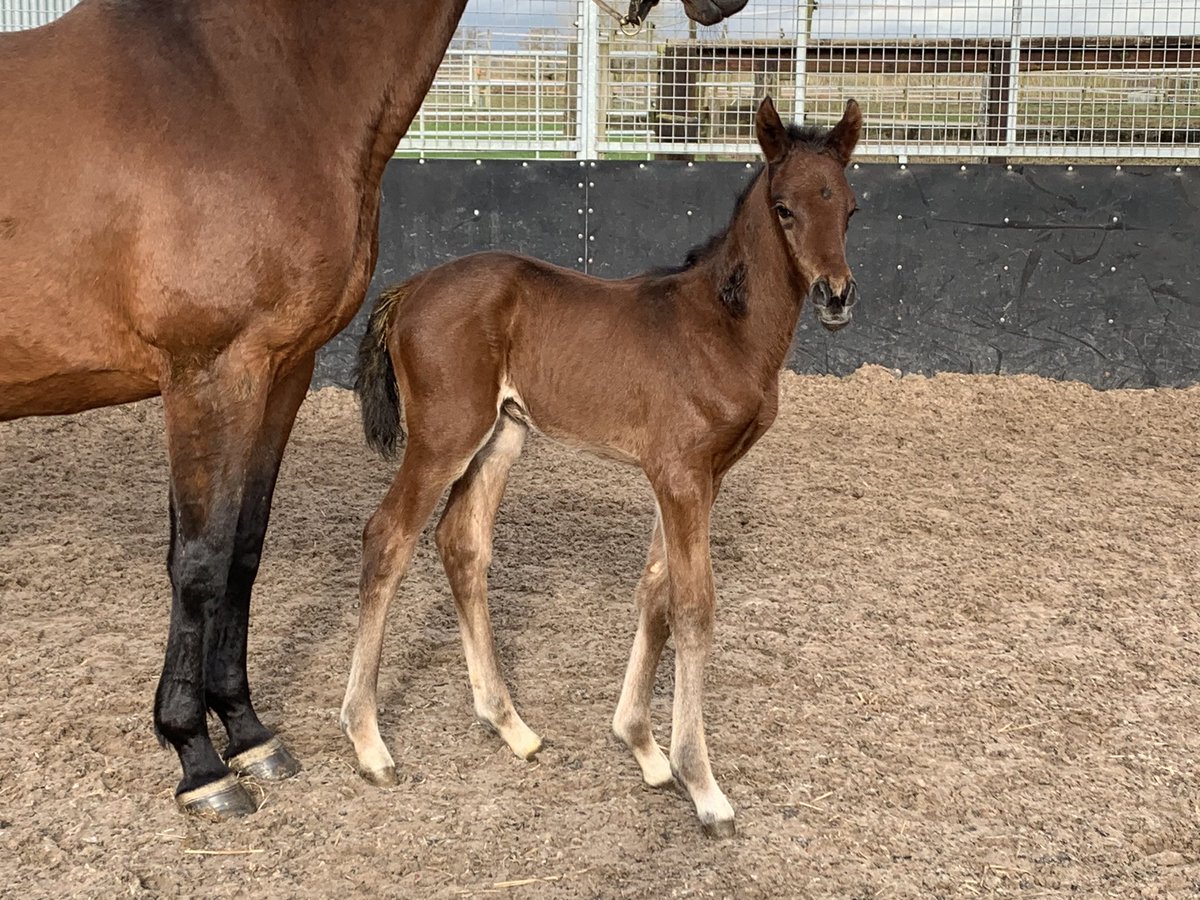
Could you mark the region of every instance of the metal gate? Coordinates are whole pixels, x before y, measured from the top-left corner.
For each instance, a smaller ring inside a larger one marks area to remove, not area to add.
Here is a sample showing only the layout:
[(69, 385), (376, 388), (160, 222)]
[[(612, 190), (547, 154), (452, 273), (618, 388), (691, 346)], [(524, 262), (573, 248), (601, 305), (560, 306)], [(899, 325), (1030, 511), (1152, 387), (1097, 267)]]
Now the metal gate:
[[(602, 158), (737, 157), (753, 154), (752, 113), (759, 98), (769, 91), (786, 117), (805, 122), (832, 122), (850, 95), (862, 103), (867, 124), (861, 156), (947, 158), (1041, 158), (1147, 160), (1199, 160), (1200, 147), (1200, 0), (906, 0), (751, 0), (740, 14), (711, 29), (688, 22), (678, 0), (663, 0), (639, 34), (624, 35), (609, 12), (590, 0), (472, 0), (434, 84), (402, 147), (402, 154)], [(0, 30), (40, 25), (72, 5), (70, 0), (0, 0)]]

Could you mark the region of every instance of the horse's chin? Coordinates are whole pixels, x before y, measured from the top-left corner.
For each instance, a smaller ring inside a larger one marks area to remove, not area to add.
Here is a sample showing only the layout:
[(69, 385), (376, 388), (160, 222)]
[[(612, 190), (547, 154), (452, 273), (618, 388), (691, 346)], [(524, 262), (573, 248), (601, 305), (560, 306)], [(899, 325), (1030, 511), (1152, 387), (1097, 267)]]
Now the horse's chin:
[(843, 328), (850, 323), (852, 316), (851, 312), (847, 310), (832, 314), (826, 312), (823, 310), (818, 313), (818, 319), (821, 325), (827, 330), (831, 332), (835, 332)]

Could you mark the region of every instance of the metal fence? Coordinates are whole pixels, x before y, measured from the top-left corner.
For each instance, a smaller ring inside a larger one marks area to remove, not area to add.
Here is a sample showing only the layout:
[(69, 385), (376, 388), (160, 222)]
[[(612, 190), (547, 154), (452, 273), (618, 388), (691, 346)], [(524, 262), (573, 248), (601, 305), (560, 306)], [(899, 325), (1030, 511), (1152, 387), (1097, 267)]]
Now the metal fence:
[[(473, 0), (401, 153), (428, 155), (526, 155), (556, 157), (739, 156), (753, 154), (753, 110), (763, 93), (772, 93), (784, 117), (820, 124), (835, 121), (849, 95), (862, 103), (867, 124), (861, 155), (895, 157), (1116, 158), (1126, 160), (1200, 159), (1200, 0), (751, 0), (742, 12), (713, 29), (689, 24), (678, 0), (663, 0), (639, 35), (624, 35), (607, 8), (590, 0)], [(33, 25), (71, 4), (69, 0), (0, 0), (0, 29)]]
[(43, 24), (61, 15), (74, 5), (78, 0), (0, 0), (0, 32), (26, 29)]

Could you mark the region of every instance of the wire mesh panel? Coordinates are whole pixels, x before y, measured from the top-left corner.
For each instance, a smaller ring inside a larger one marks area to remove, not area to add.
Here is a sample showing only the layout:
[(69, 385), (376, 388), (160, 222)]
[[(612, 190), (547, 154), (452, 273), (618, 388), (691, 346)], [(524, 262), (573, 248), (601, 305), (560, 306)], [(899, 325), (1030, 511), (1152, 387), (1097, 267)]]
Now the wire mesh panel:
[[(626, 0), (472, 0), (419, 114), (401, 146), (401, 154), (568, 156), (753, 156), (753, 112), (760, 97), (770, 92), (785, 119), (831, 124), (852, 95), (864, 108), (866, 130), (859, 154), (894, 157), (1042, 157), (1200, 160), (1200, 0), (750, 0), (742, 12), (709, 29), (688, 22), (680, 0), (661, 0), (637, 35), (623, 34), (616, 19)], [(0, 30), (40, 25), (73, 5), (72, 0), (0, 0)]]
[[(754, 154), (753, 111), (761, 96), (771, 92), (784, 118), (821, 123), (835, 122), (851, 95), (863, 105), (867, 124), (861, 155), (948, 157), (1200, 158), (1200, 0), (862, 0), (751, 0), (739, 14), (710, 29), (688, 22), (681, 3), (663, 0), (638, 35), (623, 34), (608, 3), (540, 0), (543, 13), (554, 7), (563, 22), (574, 12), (580, 39), (567, 47), (578, 69), (574, 152), (580, 156)], [(524, 16), (523, 0), (506, 3), (508, 22)]]
[(20, 30), (36, 27), (47, 23), (60, 16), (76, 4), (77, 0), (0, 0), (0, 32)]
[(1012, 74), (1013, 30), (1020, 0), (958, 0), (930, 3), (886, 3), (867, 0), (820, 0), (810, 5), (806, 113), (816, 121), (830, 120), (839, 112), (846, 96), (854, 96), (864, 107), (866, 130), (859, 152), (902, 155), (926, 153), (951, 156), (975, 155), (1006, 142), (1006, 113)]
[(867, 138), (862, 152), (892, 155), (977, 155), (1153, 158), (1183, 156), (1200, 158), (1200, 54), (1196, 49), (1200, 22), (1197, 0), (965, 0), (901, 4), (858, 0), (818, 0), (808, 43), (807, 109), (812, 116), (828, 118), (846, 93), (858, 96), (867, 111)]
[(430, 91), (401, 148), (401, 153), (502, 153), (518, 151), (540, 155), (575, 155), (581, 145), (580, 118), (580, 0), (471, 0)]
[(1016, 94), (1009, 112), (1009, 138), (1016, 154), (1041, 155), (1200, 156), (1200, 14), (1196, 0), (1143, 0), (1129, 3), (1112, 0), (1077, 0), (1073, 3), (1056, 3), (1049, 0), (1026, 0), (1020, 25), (1020, 61), (1016, 79)]
[(682, 3), (667, 0), (654, 9), (644, 28), (636, 35), (626, 36), (609, 14), (597, 17), (599, 74), (595, 110), (599, 150), (609, 155), (633, 151), (675, 154), (742, 154), (754, 152), (753, 119), (758, 100), (771, 93), (784, 119), (799, 118), (802, 102), (805, 3), (753, 0), (737, 15), (712, 28), (700, 27), (686, 18)]

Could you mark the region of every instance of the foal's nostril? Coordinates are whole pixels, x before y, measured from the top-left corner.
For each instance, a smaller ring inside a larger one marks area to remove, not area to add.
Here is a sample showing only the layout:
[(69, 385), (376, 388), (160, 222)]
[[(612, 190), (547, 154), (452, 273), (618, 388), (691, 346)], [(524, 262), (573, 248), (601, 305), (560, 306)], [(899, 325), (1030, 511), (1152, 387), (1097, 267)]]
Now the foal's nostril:
[(821, 308), (828, 306), (834, 299), (833, 293), (827, 279), (821, 277), (812, 287), (811, 292), (812, 302), (816, 307)]

